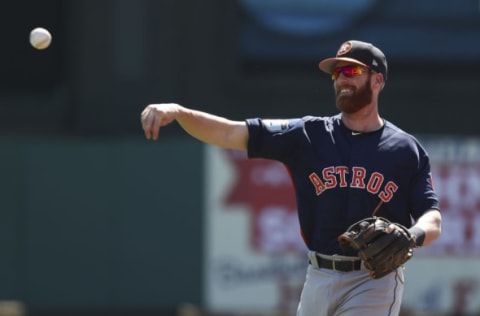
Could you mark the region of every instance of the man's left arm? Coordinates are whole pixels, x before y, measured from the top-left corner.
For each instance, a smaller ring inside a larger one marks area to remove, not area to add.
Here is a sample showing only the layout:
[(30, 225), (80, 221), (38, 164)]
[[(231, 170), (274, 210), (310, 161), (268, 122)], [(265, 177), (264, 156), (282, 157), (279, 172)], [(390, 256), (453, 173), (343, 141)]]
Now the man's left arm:
[(415, 236), (417, 247), (423, 246), (427, 246), (439, 237), (441, 233), (441, 220), (442, 222), (441, 213), (436, 209), (429, 209), (421, 216), (420, 216), (416, 222), (409, 230), (412, 235)]

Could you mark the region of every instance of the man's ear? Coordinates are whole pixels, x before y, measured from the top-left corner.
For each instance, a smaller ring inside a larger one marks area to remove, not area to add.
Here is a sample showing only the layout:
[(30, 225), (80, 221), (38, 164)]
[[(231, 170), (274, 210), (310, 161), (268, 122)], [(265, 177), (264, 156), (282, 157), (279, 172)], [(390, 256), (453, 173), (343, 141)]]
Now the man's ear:
[(383, 74), (378, 73), (375, 75), (374, 84), (377, 85), (380, 89), (381, 90), (382, 90), (385, 84), (384, 77), (383, 79)]

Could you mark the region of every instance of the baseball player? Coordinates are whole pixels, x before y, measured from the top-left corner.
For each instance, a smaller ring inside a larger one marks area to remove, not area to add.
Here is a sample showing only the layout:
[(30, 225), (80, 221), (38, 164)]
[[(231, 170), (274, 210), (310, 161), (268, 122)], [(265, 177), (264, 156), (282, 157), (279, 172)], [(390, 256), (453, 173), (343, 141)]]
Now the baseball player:
[[(390, 236), (399, 230), (400, 225), (407, 227), (416, 247), (426, 246), (439, 237), (441, 230), (441, 217), (438, 198), (432, 183), (429, 159), (425, 150), (414, 137), (380, 116), (378, 106), (378, 97), (387, 80), (387, 61), (382, 51), (368, 42), (350, 40), (341, 45), (335, 57), (322, 60), (319, 64), (319, 69), (331, 75), (339, 114), (330, 117), (308, 116), (290, 119), (268, 119), (254, 118), (243, 121), (235, 121), (175, 104), (150, 104), (141, 113), (142, 126), (147, 139), (157, 140), (160, 128), (176, 120), (187, 133), (203, 142), (226, 148), (247, 151), (249, 158), (264, 158), (280, 161), (289, 169), (295, 190), (298, 213), (302, 236), (309, 251), (306, 277), (297, 311), (297, 316), (355, 315), (383, 316), (399, 314), (404, 284), (403, 265), (379, 278), (374, 278), (357, 251), (340, 247), (338, 238), (350, 225), (374, 214), (393, 222), (384, 232)], [(383, 251), (388, 251), (396, 246), (387, 246)], [(388, 259), (396, 254), (388, 254)]]

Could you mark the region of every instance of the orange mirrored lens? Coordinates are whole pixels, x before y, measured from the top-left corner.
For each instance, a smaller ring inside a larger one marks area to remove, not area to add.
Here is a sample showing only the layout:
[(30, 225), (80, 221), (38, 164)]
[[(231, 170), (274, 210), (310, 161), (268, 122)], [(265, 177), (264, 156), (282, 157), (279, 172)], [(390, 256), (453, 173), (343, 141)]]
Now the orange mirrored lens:
[(355, 76), (360, 75), (364, 72), (364, 67), (360, 66), (345, 66), (343, 67), (338, 67), (333, 70), (332, 75), (332, 80), (337, 80), (338, 76), (339, 78), (340, 73), (342, 73), (347, 77), (351, 77)]

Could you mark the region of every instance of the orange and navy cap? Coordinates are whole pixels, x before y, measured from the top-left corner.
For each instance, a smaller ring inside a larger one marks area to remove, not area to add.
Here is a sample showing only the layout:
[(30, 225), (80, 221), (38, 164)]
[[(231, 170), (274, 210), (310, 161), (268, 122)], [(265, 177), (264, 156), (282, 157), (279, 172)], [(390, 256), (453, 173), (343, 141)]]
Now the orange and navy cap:
[(376, 72), (383, 74), (384, 80), (386, 82), (388, 69), (386, 58), (382, 51), (370, 43), (355, 40), (351, 40), (343, 43), (337, 51), (336, 57), (329, 58), (322, 60), (319, 64), (320, 69), (325, 72), (331, 74), (335, 68), (338, 62), (343, 61), (367, 67)]

